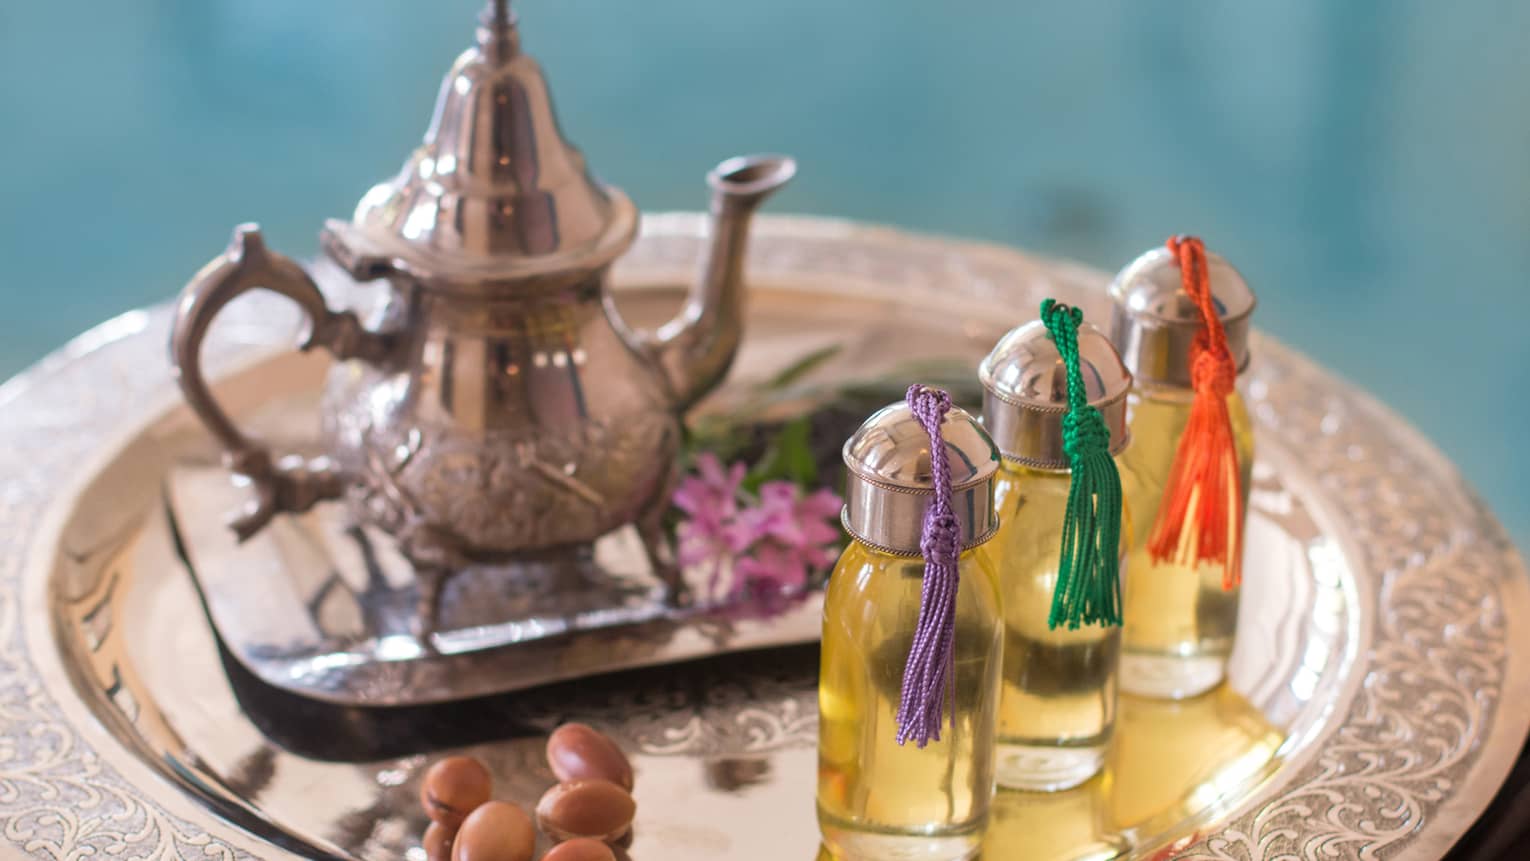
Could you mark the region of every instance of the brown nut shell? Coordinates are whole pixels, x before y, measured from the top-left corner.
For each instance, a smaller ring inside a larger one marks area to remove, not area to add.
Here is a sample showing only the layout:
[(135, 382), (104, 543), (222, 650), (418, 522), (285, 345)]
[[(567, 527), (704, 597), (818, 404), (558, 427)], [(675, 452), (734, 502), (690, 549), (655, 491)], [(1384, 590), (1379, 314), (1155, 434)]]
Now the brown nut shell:
[(519, 806), (501, 801), (491, 801), (480, 806), (466, 818), (453, 843), (451, 861), (531, 861), (535, 852), (536, 834), (532, 821)]
[(451, 861), (452, 844), (457, 831), (437, 822), (432, 822), (425, 831), (423, 836), (422, 845), (426, 855), (427, 861)]
[(619, 785), (604, 779), (574, 780), (554, 786), (542, 798), (536, 807), (537, 822), (553, 840), (569, 840), (579, 836), (605, 841), (620, 837), (630, 826), (635, 816), (636, 804), (631, 795)]
[(465, 756), (452, 756), (434, 763), (427, 771), (421, 786), (420, 801), (427, 815), (434, 821), (450, 829), (457, 829), (474, 809), (490, 800), (492, 789), (492, 778), (487, 768), (476, 758)]
[(590, 838), (576, 838), (556, 845), (544, 855), (542, 861), (616, 861), (615, 853), (607, 844)]
[(634, 786), (634, 774), (629, 760), (617, 744), (605, 735), (587, 725), (579, 723), (568, 723), (557, 728), (549, 737), (546, 749), (547, 760), (554, 775), (562, 782), (586, 779), (603, 779), (616, 784), (631, 793)]

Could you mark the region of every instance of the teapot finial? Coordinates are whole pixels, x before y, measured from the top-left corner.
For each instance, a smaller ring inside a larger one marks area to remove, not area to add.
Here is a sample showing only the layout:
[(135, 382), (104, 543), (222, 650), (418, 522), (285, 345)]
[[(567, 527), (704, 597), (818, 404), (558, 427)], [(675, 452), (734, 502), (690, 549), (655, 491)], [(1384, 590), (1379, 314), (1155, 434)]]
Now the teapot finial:
[(509, 0), (490, 0), (479, 19), (478, 44), (486, 55), (502, 63), (518, 48), (514, 36), (514, 20), (509, 8)]

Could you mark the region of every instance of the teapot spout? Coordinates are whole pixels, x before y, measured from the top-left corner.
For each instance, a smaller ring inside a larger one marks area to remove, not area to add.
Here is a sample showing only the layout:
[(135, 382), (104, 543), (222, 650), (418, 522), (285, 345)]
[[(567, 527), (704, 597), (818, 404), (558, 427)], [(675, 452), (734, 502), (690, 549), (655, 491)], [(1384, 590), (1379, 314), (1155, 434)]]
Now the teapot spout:
[(682, 310), (675, 318), (659, 328), (653, 336), (657, 357), (674, 395), (677, 409), (683, 412), (719, 384), (734, 361), (742, 336), (744, 295), (743, 272), (751, 219), (755, 211), (767, 198), (793, 178), (797, 163), (787, 156), (753, 155), (733, 158), (719, 164), (706, 178), (713, 191), (710, 208), (711, 245)]

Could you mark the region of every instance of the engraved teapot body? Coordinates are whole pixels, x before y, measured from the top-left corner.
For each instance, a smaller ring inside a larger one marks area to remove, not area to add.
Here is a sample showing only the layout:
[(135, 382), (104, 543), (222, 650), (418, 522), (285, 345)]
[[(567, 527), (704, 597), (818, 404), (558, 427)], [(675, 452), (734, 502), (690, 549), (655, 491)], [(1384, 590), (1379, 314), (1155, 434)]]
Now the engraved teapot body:
[[(328, 221), (321, 235), (324, 251), (357, 281), (376, 282), (383, 295), (364, 325), (352, 312), (332, 312), (302, 267), (266, 248), (253, 225), (238, 227), (228, 249), (195, 276), (183, 291), (171, 339), (175, 371), (188, 402), (223, 446), (227, 465), (251, 484), (255, 498), (232, 523), (242, 538), (255, 533), (277, 513), (304, 510), (319, 500), (344, 496), (358, 519), (390, 531), (417, 566), (447, 568), (589, 541), (626, 523), (638, 523), (657, 565), (665, 561), (658, 521), (667, 503), (685, 410), (723, 379), (742, 335), (742, 268), (750, 216), (763, 200), (793, 176), (795, 164), (782, 156), (729, 159), (712, 172), (712, 246), (677, 318), (652, 333), (632, 331), (617, 314), (606, 285), (610, 265), (635, 239), (639, 215), (625, 194), (592, 178), (581, 154), (561, 137), (539, 66), (520, 50), (518, 33), (504, 2), (495, 2), (482, 18), (476, 45), (461, 56), (445, 79), (427, 137), (395, 178), (368, 191), (350, 221)], [(215, 401), (199, 367), (200, 344), (216, 312), (235, 296), (259, 287), (297, 301), (311, 320), (301, 349), (322, 345), (337, 357), (321, 406), (328, 456), (277, 458), (242, 433)]]
[(336, 466), (355, 479), (346, 487), (350, 503), (367, 520), (398, 536), (411, 556), (423, 562), (440, 553), (482, 558), (588, 540), (640, 517), (661, 503), (680, 438), (679, 417), (667, 384), (652, 361), (624, 338), (603, 307), (604, 284), (598, 275), (530, 300), (465, 298), (398, 283), (380, 316), (385, 325), (399, 325), (398, 353), (384, 366), (352, 360), (332, 369), (322, 408), (323, 426)]

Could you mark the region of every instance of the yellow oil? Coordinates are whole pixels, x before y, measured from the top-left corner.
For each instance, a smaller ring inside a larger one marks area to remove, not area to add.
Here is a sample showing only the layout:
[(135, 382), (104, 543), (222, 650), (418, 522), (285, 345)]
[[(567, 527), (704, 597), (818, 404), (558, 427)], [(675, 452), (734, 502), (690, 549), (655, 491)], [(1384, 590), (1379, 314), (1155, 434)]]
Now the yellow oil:
[[(1123, 691), (1139, 695), (1174, 699), (1195, 696), (1215, 687), (1224, 678), (1236, 631), (1239, 589), (1223, 590), (1221, 566), (1209, 562), (1194, 566), (1153, 562), (1146, 547), (1194, 397), (1191, 390), (1165, 387), (1141, 387), (1130, 394), (1132, 443), (1121, 458), (1124, 493), (1134, 515), (1124, 576)], [(1254, 452), (1252, 424), (1242, 398), (1235, 391), (1227, 400), (1240, 467), (1245, 519)]]
[(1044, 794), (1005, 792), (996, 796), (984, 842), (983, 857), (986, 861), (1010, 861), (1015, 858), (1030, 861), (1101, 861), (1123, 857), (1130, 849), (1129, 840), (1113, 830), (1109, 819), (1110, 775), (1107, 771), (1072, 789)]
[(956, 615), (954, 728), (948, 703), (940, 739), (919, 750), (912, 742), (898, 746), (896, 721), (904, 667), (918, 617), (924, 561), (885, 554), (853, 541), (838, 561), (826, 590), (819, 693), (820, 723), (818, 817), (825, 844), (836, 857), (850, 859), (961, 859), (978, 851), (993, 793), (994, 725), (999, 696), (1000, 610), (995, 569), (981, 547), (960, 556)]
[(997, 782), (1003, 787), (1053, 792), (1079, 785), (1099, 771), (1115, 718), (1121, 631), (1116, 627), (1082, 626), (1075, 630), (1049, 629), (1048, 624), (1070, 481), (1069, 472), (1036, 470), (1005, 461), (995, 481), (995, 502), (1001, 524), (997, 535), (983, 548), (994, 556), (998, 570), (1004, 617), (1003, 681), (998, 724)]
[(1181, 829), (1186, 820), (1234, 803), (1277, 770), (1285, 734), (1231, 687), (1223, 686), (1207, 696), (1178, 701), (1122, 696), (1120, 724), (1106, 769), (1113, 783), (1108, 797), (1107, 821), (1111, 828), (1135, 834), (1139, 844), (1152, 844)]
[(1285, 734), (1235, 691), (1224, 685), (1209, 695), (1179, 702), (1122, 695), (1115, 735), (1102, 773), (1073, 789), (1047, 794), (1003, 792), (995, 798), (981, 857), (995, 861), (1095, 861), (1126, 856), (1170, 857), (1164, 846), (1192, 832), (1193, 824), (1240, 801), (1279, 769)]

